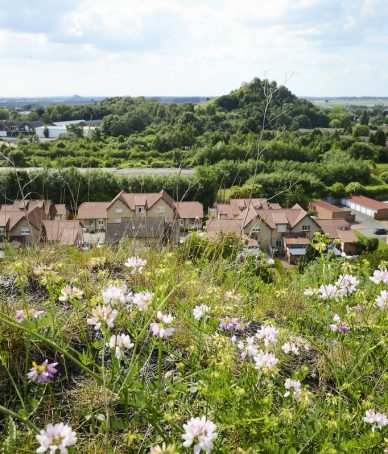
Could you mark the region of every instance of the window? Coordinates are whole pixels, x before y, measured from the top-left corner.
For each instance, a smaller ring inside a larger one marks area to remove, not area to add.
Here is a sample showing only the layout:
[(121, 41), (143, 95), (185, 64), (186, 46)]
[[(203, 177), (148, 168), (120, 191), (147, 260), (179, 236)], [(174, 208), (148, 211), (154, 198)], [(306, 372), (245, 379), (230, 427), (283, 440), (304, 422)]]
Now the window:
[(139, 213), (144, 213), (145, 211), (145, 207), (143, 206), (136, 206), (136, 212)]
[(261, 230), (259, 225), (254, 225), (252, 229), (252, 233), (259, 233)]
[(27, 227), (22, 227), (21, 230), (21, 234), (22, 236), (26, 236), (30, 235), (30, 229)]
[(310, 225), (302, 225), (302, 231), (307, 232), (311, 231), (310, 230)]
[(0, 227), (0, 235), (2, 235), (2, 237), (5, 233), (5, 228), (4, 227)]
[(279, 224), (275, 227), (277, 227), (277, 232), (286, 232), (287, 230), (287, 225), (285, 224)]
[(282, 247), (283, 245), (283, 241), (281, 239), (277, 239), (276, 242), (276, 247)]
[(165, 207), (163, 206), (158, 206), (157, 211), (159, 213), (165, 213)]
[(179, 221), (180, 225), (184, 225), (184, 219), (179, 219)]
[(98, 225), (104, 225), (104, 219), (98, 219)]
[(121, 208), (116, 208), (115, 212), (118, 214), (119, 214), (123, 213), (123, 209)]

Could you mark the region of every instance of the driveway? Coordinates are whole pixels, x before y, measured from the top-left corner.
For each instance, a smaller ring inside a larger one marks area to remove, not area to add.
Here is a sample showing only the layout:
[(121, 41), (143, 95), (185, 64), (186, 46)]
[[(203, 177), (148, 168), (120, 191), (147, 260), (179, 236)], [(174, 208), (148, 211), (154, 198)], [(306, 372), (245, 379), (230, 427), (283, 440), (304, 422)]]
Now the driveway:
[(381, 239), (382, 241), (386, 241), (386, 235), (376, 235), (372, 232), (376, 228), (384, 228), (388, 229), (388, 221), (380, 221), (376, 220), (371, 217), (361, 213), (352, 210), (352, 212), (356, 217), (356, 223), (351, 226), (352, 230), (357, 231), (361, 233), (367, 237), (373, 237)]

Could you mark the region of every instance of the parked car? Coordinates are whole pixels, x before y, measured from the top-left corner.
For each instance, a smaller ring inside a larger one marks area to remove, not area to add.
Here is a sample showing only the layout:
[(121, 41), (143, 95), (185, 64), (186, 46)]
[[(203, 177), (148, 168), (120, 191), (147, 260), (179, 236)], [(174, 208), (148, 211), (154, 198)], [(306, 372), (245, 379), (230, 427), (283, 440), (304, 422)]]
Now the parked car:
[(375, 228), (374, 230), (374, 234), (379, 235), (383, 235), (387, 233), (387, 230), (384, 228)]

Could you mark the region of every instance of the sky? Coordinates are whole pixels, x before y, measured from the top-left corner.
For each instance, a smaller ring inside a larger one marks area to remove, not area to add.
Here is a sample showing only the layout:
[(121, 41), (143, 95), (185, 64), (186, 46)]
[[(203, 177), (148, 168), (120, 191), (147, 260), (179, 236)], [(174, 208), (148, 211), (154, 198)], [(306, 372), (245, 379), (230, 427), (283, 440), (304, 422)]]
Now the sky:
[(299, 96), (388, 96), (388, 0), (60, 0), (0, 0), (0, 97), (73, 95), (90, 96), (216, 96), (225, 94), (256, 77), (268, 78), (286, 86)]

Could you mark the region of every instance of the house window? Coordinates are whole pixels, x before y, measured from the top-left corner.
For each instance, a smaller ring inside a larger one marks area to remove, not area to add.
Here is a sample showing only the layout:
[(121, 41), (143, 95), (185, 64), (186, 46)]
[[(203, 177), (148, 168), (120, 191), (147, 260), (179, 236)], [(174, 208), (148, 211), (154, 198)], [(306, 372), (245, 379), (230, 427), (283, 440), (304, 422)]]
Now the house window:
[(21, 230), (21, 234), (22, 236), (26, 236), (30, 235), (30, 229), (27, 227), (22, 227)]
[(143, 206), (137, 206), (136, 208), (136, 212), (139, 213), (144, 213), (145, 211), (145, 207)]
[(119, 214), (123, 213), (123, 209), (121, 208), (116, 208), (115, 212), (118, 214)]
[(279, 224), (275, 227), (277, 227), (277, 232), (286, 232), (287, 230), (287, 225), (285, 224)]
[(260, 233), (261, 230), (259, 225), (254, 225), (252, 229), (252, 233)]
[(3, 236), (4, 236), (5, 232), (5, 228), (4, 227), (0, 227), (0, 235)]
[(277, 239), (276, 242), (276, 247), (282, 247), (283, 245), (283, 241), (281, 239)]
[(311, 231), (310, 230), (310, 225), (302, 225), (302, 231), (307, 232)]
[(180, 225), (184, 225), (184, 219), (179, 219), (179, 223)]
[(165, 213), (165, 207), (163, 206), (158, 206), (157, 211), (159, 213)]
[(104, 219), (98, 219), (98, 225), (104, 225)]

